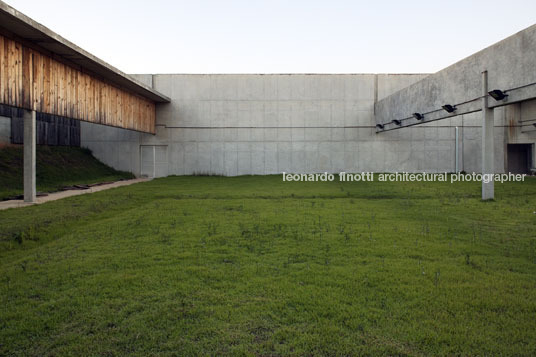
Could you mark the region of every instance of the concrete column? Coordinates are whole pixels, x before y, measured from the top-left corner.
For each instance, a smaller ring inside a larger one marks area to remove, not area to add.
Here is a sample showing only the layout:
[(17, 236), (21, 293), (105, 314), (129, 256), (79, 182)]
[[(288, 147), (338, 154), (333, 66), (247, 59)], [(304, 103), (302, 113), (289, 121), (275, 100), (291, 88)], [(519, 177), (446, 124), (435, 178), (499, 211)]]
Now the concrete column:
[(459, 171), (459, 129), (457, 125), (455, 128), (455, 173), (458, 173)]
[(36, 111), (29, 111), (25, 110), (23, 118), (24, 128), (24, 141), (23, 139), (24, 147), (24, 202), (36, 202)]
[[(488, 107), (488, 74), (485, 70), (482, 74), (482, 114), (483, 118), (482, 125), (482, 174), (494, 174), (494, 110)], [(483, 177), (482, 184), (482, 200), (487, 200), (494, 199), (494, 181), (490, 179), (490, 182), (485, 182)]]

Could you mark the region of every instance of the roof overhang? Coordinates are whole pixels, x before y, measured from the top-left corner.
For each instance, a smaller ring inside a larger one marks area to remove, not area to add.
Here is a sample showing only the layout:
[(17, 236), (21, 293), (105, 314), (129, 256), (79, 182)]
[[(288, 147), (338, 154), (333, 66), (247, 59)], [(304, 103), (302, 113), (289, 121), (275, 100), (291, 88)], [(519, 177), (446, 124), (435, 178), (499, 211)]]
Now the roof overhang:
[(3, 33), (11, 37), (15, 40), (21, 41), (39, 51), (72, 65), (89, 74), (107, 81), (120, 88), (138, 95), (157, 103), (166, 103), (170, 102), (170, 98), (156, 91), (152, 88), (96, 57), (67, 40), (41, 24), (33, 20), (0, 0), (0, 33)]

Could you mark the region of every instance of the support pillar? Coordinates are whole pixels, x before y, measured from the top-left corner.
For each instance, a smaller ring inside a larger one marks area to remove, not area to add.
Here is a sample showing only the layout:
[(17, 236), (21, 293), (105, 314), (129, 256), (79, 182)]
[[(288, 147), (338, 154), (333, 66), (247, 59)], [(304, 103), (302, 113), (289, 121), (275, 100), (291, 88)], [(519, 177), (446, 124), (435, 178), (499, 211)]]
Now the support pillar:
[(36, 112), (24, 110), (23, 120), (24, 130), (24, 137), (23, 141), (24, 147), (24, 202), (36, 202)]
[[(494, 174), (494, 110), (488, 107), (488, 74), (485, 70), (482, 74), (482, 115), (483, 119), (482, 124), (482, 174)], [(493, 179), (486, 183), (483, 176), (482, 183), (482, 200), (487, 200), (494, 199), (494, 183)]]

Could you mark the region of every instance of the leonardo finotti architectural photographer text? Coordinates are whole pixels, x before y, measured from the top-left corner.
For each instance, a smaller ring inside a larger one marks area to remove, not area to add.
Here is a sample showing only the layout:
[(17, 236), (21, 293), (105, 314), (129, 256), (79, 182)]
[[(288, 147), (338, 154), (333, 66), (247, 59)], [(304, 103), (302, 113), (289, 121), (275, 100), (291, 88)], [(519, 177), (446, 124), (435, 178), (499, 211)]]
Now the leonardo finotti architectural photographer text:
[(285, 182), (297, 181), (302, 182), (321, 182), (334, 181), (337, 176), (339, 182), (345, 182), (375, 181), (386, 182), (451, 182), (449, 183), (474, 181), (487, 183), (492, 181), (501, 183), (508, 182), (517, 182), (524, 181), (526, 174), (515, 174), (511, 173), (497, 174), (463, 173), (416, 173), (400, 172), (394, 173), (376, 173), (371, 172), (351, 173), (341, 172), (337, 174), (328, 173), (300, 174), (289, 173), (283, 172), (282, 177)]

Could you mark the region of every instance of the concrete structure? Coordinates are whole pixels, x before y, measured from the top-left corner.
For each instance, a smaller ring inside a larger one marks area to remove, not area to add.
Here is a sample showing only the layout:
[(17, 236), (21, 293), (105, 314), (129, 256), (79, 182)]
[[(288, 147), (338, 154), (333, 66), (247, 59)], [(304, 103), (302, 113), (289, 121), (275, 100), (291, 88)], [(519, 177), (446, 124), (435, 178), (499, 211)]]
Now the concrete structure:
[[(494, 157), (495, 149), (494, 108), (532, 101), (536, 98), (536, 73), (534, 69), (536, 65), (536, 24), (487, 48), (382, 100), (376, 104), (375, 109), (378, 132), (393, 130), (478, 111), (482, 112), (482, 125), (481, 172), (494, 174), (496, 165), (501, 172), (509, 165), (507, 156), (498, 156), (498, 162)], [(482, 182), (482, 199), (493, 199), (493, 182)], [(520, 132), (524, 124), (511, 122), (507, 125), (514, 131)], [(532, 146), (528, 151), (534, 153), (534, 136), (526, 145)], [(442, 109), (445, 104), (451, 105), (455, 111)], [(500, 145), (504, 149), (509, 143), (503, 138)], [(499, 92), (493, 98), (490, 91)], [(527, 162), (526, 166), (531, 165), (534, 169), (534, 163)], [(499, 122), (499, 127), (507, 124)]]
[[(375, 134), (374, 102), (423, 78), (427, 75), (382, 75), (366, 74), (343, 75), (153, 75), (152, 80), (155, 89), (171, 97), (171, 104), (157, 106), (157, 132), (155, 136), (116, 130), (83, 123), (81, 130), (81, 145), (90, 148), (98, 158), (115, 167), (141, 174), (140, 146), (158, 145), (167, 163), (156, 170), (158, 176), (170, 174), (182, 175), (201, 174), (227, 175), (272, 174), (283, 172), (396, 171), (454, 171), (454, 128), (433, 126), (402, 134), (394, 132), (381, 136)], [(121, 160), (117, 152), (129, 152), (127, 160)], [(425, 155), (425, 149), (434, 154)]]
[(35, 202), (36, 198), (36, 120), (36, 111), (24, 111), (24, 118), (23, 116), (24, 124), (24, 202)]
[[(392, 123), (392, 119), (401, 119), (403, 127), (422, 123), (411, 116), (414, 112), (425, 114), (425, 122), (456, 116), (481, 110), (480, 100), (482, 93), (482, 71), (488, 71), (488, 89), (501, 89), (509, 96), (502, 101), (491, 100), (489, 104), (490, 108), (494, 108), (536, 98), (536, 73), (534, 69), (536, 65), (536, 24), (446, 68), (379, 101), (375, 107), (376, 121), (386, 125), (385, 130), (393, 129), (400, 127)], [(456, 105), (457, 110), (450, 114), (441, 108), (446, 104)]]
[[(86, 124), (82, 128), (81, 143), (110, 165), (142, 175), (156, 176), (202, 174), (226, 175), (267, 174), (286, 172), (340, 172), (373, 171), (452, 172), (456, 170), (475, 172), (500, 173), (513, 170), (528, 172), (529, 166), (534, 167), (536, 132), (536, 48), (536, 26), (532, 26), (433, 75), (393, 75), (377, 74), (319, 75), (193, 75), (167, 74), (135, 76), (137, 80), (172, 98), (170, 103), (157, 106), (157, 135), (134, 134)], [(509, 95), (506, 100), (496, 101), (482, 96), (483, 85), (488, 89), (504, 89)], [(493, 198), (493, 182), (482, 189), (484, 198)], [(448, 103), (456, 107), (455, 113), (448, 113), (441, 107)], [(482, 75), (487, 70), (489, 86), (483, 84)], [(415, 112), (424, 114), (424, 121), (413, 118)], [(119, 158), (118, 151), (129, 152), (126, 159)], [(400, 119), (401, 125), (394, 124), (392, 119)], [(376, 124), (384, 125), (383, 130), (376, 129)], [(517, 153), (525, 153), (526, 158), (519, 158)], [(460, 138), (456, 142), (456, 129)]]
[[(478, 112), (399, 130), (376, 134), (374, 112), (375, 97), (379, 101), (400, 89), (424, 79), (426, 75), (358, 75), (165, 75), (143, 76), (154, 81), (155, 88), (172, 98), (171, 104), (157, 106), (157, 132), (155, 136), (85, 123), (81, 127), (81, 145), (91, 149), (98, 158), (119, 169), (141, 174), (141, 146), (159, 145), (160, 156), (165, 156), (167, 165), (160, 160), (155, 176), (203, 174), (227, 175), (270, 174), (284, 172), (394, 171), (433, 172), (455, 171), (455, 128), (459, 126), (459, 169), (469, 172), (481, 172), (481, 120)], [(497, 143), (503, 143), (508, 132), (503, 125), (507, 112), (502, 109), (496, 113), (495, 134)], [(498, 172), (505, 172), (505, 145), (495, 145), (495, 166)], [(532, 109), (526, 109), (507, 114), (527, 117)]]
[(85, 51), (0, 0), (0, 106), (3, 112), (13, 109), (17, 112), (24, 109), (24, 197), (27, 202), (35, 202), (36, 188), (35, 172), (36, 164), (36, 112), (47, 115), (65, 117), (155, 134), (156, 103), (167, 103), (169, 99), (148, 86), (125, 74)]
[[(482, 174), (492, 174), (495, 172), (494, 163), (494, 111), (489, 106), (488, 94), (489, 89), (488, 80), (488, 72), (483, 70), (481, 83), (482, 87), (482, 134), (481, 132), (482, 138)], [(494, 180), (482, 180), (482, 200), (494, 199)]]

